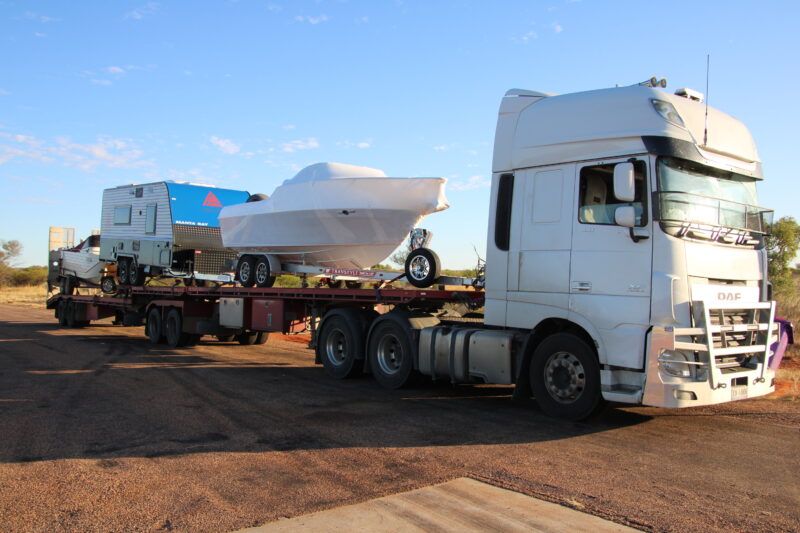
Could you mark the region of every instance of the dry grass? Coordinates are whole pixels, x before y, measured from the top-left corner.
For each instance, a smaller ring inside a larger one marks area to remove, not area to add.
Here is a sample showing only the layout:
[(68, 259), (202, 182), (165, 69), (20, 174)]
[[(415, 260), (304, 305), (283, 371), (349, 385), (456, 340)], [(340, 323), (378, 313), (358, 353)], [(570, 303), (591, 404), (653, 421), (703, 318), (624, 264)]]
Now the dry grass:
[(0, 287), (0, 303), (39, 307), (44, 305), (47, 298), (47, 287), (45, 283), (40, 285), (16, 287)]

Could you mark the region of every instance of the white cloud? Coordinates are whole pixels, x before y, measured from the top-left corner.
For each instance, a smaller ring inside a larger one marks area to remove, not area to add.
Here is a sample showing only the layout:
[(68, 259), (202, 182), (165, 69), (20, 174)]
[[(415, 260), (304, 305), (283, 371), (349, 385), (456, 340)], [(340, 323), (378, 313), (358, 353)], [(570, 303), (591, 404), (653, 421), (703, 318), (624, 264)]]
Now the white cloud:
[(322, 14), (316, 17), (308, 16), (295, 16), (295, 20), (299, 22), (307, 22), (312, 25), (315, 25), (324, 22), (328, 21), (328, 17), (326, 14)]
[(561, 24), (557, 23), (553, 23), (551, 27), (556, 34), (560, 34), (563, 30), (563, 26)]
[(38, 20), (40, 22), (44, 23), (57, 22), (61, 20), (61, 19), (56, 18), (43, 15), (33, 12), (25, 12), (23, 16), (28, 19), (34, 20)]
[(309, 138), (304, 140), (296, 140), (290, 141), (281, 145), (283, 152), (291, 153), (297, 150), (311, 149), (320, 147), (318, 139), (314, 138)]
[(157, 12), (160, 8), (160, 4), (153, 2), (149, 2), (132, 10), (124, 14), (124, 19), (129, 19), (140, 20), (147, 16), (151, 15)]
[(355, 21), (356, 24), (365, 24), (369, 23), (369, 17), (367, 16), (361, 16), (363, 17), (356, 18)]
[(453, 147), (453, 143), (449, 143), (451, 144), (445, 144), (434, 146), (433, 145), (433, 150), (436, 151), (447, 151)]
[(127, 72), (122, 68), (117, 66), (110, 66), (106, 68), (107, 72), (108, 72), (115, 75), (123, 75)]
[(112, 85), (113, 82), (109, 80), (99, 79), (93, 79), (90, 81), (94, 84), (104, 86), (108, 86)]
[(235, 154), (240, 151), (240, 147), (230, 140), (213, 136), (210, 138), (210, 142), (216, 146), (222, 152), (226, 154), (231, 155)]
[(337, 142), (336, 144), (344, 148), (354, 148), (365, 149), (370, 148), (372, 143), (373, 139), (369, 138), (359, 142), (353, 142), (348, 140), (346, 141)]
[(0, 139), (6, 139), (18, 145), (0, 145), (0, 165), (15, 158), (28, 159), (44, 163), (59, 163), (65, 166), (76, 167), (83, 170), (91, 170), (99, 166), (114, 168), (135, 168), (152, 165), (151, 161), (141, 160), (143, 152), (135, 147), (129, 139), (115, 139), (107, 136), (99, 137), (96, 142), (87, 144), (74, 143), (68, 138), (64, 137), (56, 139), (56, 144), (49, 144), (26, 135), (1, 133)]
[(34, 32), (34, 36), (40, 38), (48, 37), (47, 36), (47, 34), (39, 32)]
[(448, 183), (448, 187), (450, 190), (463, 191), (486, 187), (490, 185), (490, 180), (481, 175), (470, 176), (466, 181), (453, 181)]
[(277, 13), (282, 11), (282, 7), (280, 5), (272, 3), (268, 3), (270, 4), (267, 4), (267, 9), (268, 11), (273, 13)]
[(12, 93), (8, 91), (1, 88), (0, 89), (0, 96), (8, 96), (12, 94)]
[(538, 34), (534, 31), (531, 30), (518, 39), (523, 42), (527, 42), (531, 40), (534, 40), (538, 38)]

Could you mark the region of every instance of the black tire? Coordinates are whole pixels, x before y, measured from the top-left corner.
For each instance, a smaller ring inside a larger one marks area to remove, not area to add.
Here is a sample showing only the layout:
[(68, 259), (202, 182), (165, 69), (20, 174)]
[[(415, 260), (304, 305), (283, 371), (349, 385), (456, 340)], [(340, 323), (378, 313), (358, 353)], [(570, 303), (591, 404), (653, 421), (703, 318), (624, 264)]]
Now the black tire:
[(232, 334), (230, 335), (216, 335), (217, 340), (220, 342), (228, 342), (233, 341), (236, 337), (236, 335)]
[(180, 309), (172, 308), (167, 313), (164, 322), (164, 335), (167, 345), (173, 348), (177, 348), (186, 344), (188, 336), (182, 330), (182, 313)]
[(254, 344), (258, 345), (262, 345), (266, 343), (269, 337), (269, 332), (265, 332), (261, 331), (262, 332), (258, 332), (256, 339), (254, 343)]
[(65, 316), (66, 324), (67, 328), (75, 328), (80, 327), (80, 322), (76, 319), (77, 311), (77, 306), (73, 300), (69, 300), (66, 306), (66, 318)]
[(325, 283), (329, 287), (327, 288), (336, 289), (341, 288), (343, 285), (343, 280), (335, 280), (328, 278)]
[(128, 278), (130, 286), (141, 286), (144, 284), (145, 278), (144, 268), (140, 266), (135, 266), (131, 263), (129, 265)]
[(129, 284), (129, 278), (130, 264), (128, 258), (119, 258), (117, 262), (117, 276), (119, 280), (119, 284), (124, 286)]
[(603, 404), (601, 392), (599, 363), (593, 349), (579, 337), (570, 333), (558, 333), (545, 338), (534, 351), (529, 370), (530, 383), (535, 398), (543, 412), (549, 416), (572, 420), (582, 420), (597, 412)]
[(236, 274), (237, 280), (245, 287), (252, 287), (255, 283), (255, 258), (246, 254), (240, 258), (237, 265)]
[(101, 280), (101, 291), (106, 294), (112, 294), (116, 292), (117, 286), (116, 282), (112, 276), (104, 276)]
[(362, 283), (358, 281), (352, 280), (348, 280), (344, 282), (347, 289), (358, 289), (362, 288)]
[(237, 340), (240, 345), (252, 345), (256, 343), (258, 336), (258, 332), (252, 331), (246, 331), (236, 336)]
[(358, 360), (363, 361), (364, 355), (365, 336), (358, 321), (351, 320), (341, 315), (335, 315), (326, 319), (320, 332), (316, 350), (318, 358), (322, 363), (326, 373), (336, 379), (343, 379), (351, 377), (356, 374), (359, 369)]
[(164, 332), (161, 309), (158, 307), (152, 307), (148, 313), (147, 318), (147, 332), (150, 344), (158, 344), (163, 342), (164, 338)]
[(389, 389), (396, 389), (411, 385), (415, 377), (412, 346), (410, 329), (391, 319), (382, 319), (374, 328), (370, 335), (368, 353), (370, 368), (375, 379), (383, 387)]
[(260, 288), (267, 288), (272, 287), (275, 281), (275, 277), (271, 271), (269, 261), (267, 257), (261, 256), (255, 264), (254, 279), (255, 277), (255, 285)]
[(440, 265), (440, 261), (436, 253), (426, 248), (418, 248), (410, 253), (407, 258), (405, 264), (405, 270), (406, 280), (414, 286), (420, 288), (426, 288), (434, 284), (439, 277)]
[(68, 300), (59, 300), (57, 309), (58, 313), (57, 314), (59, 326), (63, 327), (67, 327), (67, 310)]

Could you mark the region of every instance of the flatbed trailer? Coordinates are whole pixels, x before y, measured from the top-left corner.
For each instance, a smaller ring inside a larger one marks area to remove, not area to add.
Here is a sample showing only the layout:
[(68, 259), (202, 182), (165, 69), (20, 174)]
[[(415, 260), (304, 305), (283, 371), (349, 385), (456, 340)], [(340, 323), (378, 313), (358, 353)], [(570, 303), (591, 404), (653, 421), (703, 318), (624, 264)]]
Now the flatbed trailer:
[[(404, 375), (386, 386), (403, 386), (411, 373), (404, 368), (413, 360), (413, 370), (418, 369), (417, 346), (421, 329), (447, 321), (480, 322), (480, 316), (464, 317), (443, 309), (447, 304), (468, 311), (484, 306), (484, 293), (476, 290), (414, 290), (387, 288), (355, 289), (308, 288), (252, 288), (236, 286), (204, 287), (175, 286), (124, 286), (116, 295), (98, 294), (93, 295), (57, 294), (47, 299), (47, 309), (53, 309), (61, 327), (83, 328), (92, 321), (112, 317), (118, 326), (145, 326), (145, 334), (154, 345), (162, 343), (174, 348), (195, 345), (203, 335), (211, 335), (222, 341), (238, 340), (241, 345), (263, 344), (271, 331), (285, 334), (310, 333), (309, 347), (316, 349), (316, 362), (323, 365), (328, 373), (337, 378), (348, 377), (360, 372), (370, 372), (369, 347), (371, 342), (382, 353), (380, 366), (391, 373)], [(386, 330), (385, 324), (390, 324), (388, 336), (374, 332)]]

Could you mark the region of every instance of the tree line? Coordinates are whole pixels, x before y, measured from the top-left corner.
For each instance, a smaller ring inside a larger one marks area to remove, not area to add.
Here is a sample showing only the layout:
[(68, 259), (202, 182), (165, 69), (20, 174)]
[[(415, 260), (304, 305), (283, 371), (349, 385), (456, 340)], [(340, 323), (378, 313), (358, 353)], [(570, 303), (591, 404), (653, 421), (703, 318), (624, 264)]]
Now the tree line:
[(0, 287), (10, 287), (39, 285), (45, 282), (47, 279), (48, 270), (46, 266), (32, 266), (21, 268), (16, 268), (12, 266), (21, 253), (23, 248), (21, 243), (15, 239), (8, 241), (0, 241)]

